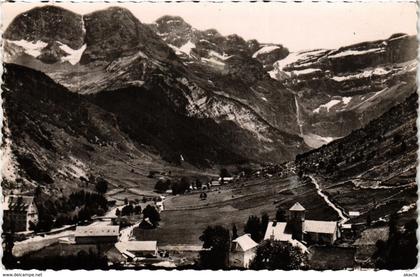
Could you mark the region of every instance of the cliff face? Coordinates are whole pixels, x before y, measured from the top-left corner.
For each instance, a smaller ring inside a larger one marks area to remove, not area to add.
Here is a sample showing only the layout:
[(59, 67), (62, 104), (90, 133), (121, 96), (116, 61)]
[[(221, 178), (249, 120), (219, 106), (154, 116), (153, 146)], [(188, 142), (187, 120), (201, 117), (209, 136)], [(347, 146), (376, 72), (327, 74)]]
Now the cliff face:
[[(183, 157), (189, 162), (202, 165), (228, 162), (218, 151), (230, 152), (235, 161), (248, 160), (259, 162), (280, 162), (292, 159), (297, 154), (348, 134), (383, 113), (406, 97), (415, 85), (412, 39), (401, 34), (384, 41), (364, 43), (333, 50), (321, 50), (291, 53), (280, 44), (266, 44), (253, 40), (247, 41), (237, 35), (223, 36), (214, 29), (199, 31), (179, 17), (166, 16), (149, 25), (143, 24), (126, 9), (112, 8), (82, 16), (58, 8), (46, 6), (29, 11), (15, 19), (5, 33), (5, 61), (21, 65), (43, 72), (54, 81), (74, 93), (85, 96), (103, 109), (115, 114), (117, 119), (125, 121), (126, 132), (138, 141), (154, 148), (169, 161), (178, 161), (178, 154), (165, 155), (171, 142), (143, 137), (142, 129), (131, 125), (128, 119), (143, 118), (146, 128), (154, 128), (151, 115), (166, 121), (166, 109), (174, 112), (173, 116), (179, 119), (176, 124), (195, 126), (200, 123), (209, 129), (197, 128), (203, 135), (185, 137), (186, 128), (178, 133), (173, 126), (171, 133), (187, 143), (174, 152), (188, 152), (187, 146), (208, 144), (207, 137), (213, 133), (217, 150), (208, 151), (201, 156), (195, 154), (195, 150)], [(136, 91), (144, 94), (148, 106), (138, 102)], [(114, 103), (121, 103), (120, 108), (113, 107)], [(69, 23), (71, 27), (63, 26), (60, 22)], [(127, 99), (118, 99), (119, 93)], [(162, 124), (161, 129), (170, 128)]]

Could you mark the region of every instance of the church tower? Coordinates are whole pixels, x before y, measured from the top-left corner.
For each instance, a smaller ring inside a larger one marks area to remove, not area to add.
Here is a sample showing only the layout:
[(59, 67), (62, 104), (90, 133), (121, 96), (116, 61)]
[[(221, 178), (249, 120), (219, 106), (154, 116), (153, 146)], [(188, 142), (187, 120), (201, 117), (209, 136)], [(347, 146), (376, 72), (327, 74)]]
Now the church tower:
[(303, 239), (303, 235), (305, 219), (305, 215), (306, 211), (305, 209), (300, 203), (296, 202), (289, 210), (289, 216), (288, 225), (290, 225), (290, 229), (292, 233), (292, 238), (298, 240), (302, 241)]

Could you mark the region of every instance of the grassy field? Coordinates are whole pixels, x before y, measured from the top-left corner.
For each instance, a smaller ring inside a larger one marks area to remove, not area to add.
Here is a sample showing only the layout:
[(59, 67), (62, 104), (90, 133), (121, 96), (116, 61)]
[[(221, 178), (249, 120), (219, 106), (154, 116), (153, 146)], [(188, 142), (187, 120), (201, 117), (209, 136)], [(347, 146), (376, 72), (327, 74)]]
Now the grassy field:
[(307, 210), (307, 219), (334, 220), (338, 218), (334, 210), (328, 206), (317, 194), (313, 185), (299, 181), (297, 176), (282, 179), (275, 177), (268, 179), (251, 180), (238, 184), (225, 186), (216, 191), (208, 192), (207, 200), (203, 201), (199, 199), (199, 194), (195, 193), (168, 198), (165, 202), (165, 210), (161, 214), (161, 222), (159, 228), (152, 230), (143, 230), (136, 228), (134, 234), (137, 240), (157, 240), (159, 245), (182, 244), (194, 244), (201, 245), (199, 238), (205, 228), (210, 225), (221, 225), (231, 229), (233, 223), (237, 226), (239, 233), (243, 232), (243, 227), (250, 215), (260, 215), (266, 211), (273, 220), (278, 205), (287, 210), (298, 200)]
[(310, 254), (309, 264), (310, 268), (316, 270), (341, 270), (349, 268), (354, 268), (355, 264), (354, 260), (355, 250), (354, 248), (349, 248), (330, 246), (315, 246), (310, 248), (311, 256)]
[(369, 212), (373, 221), (389, 216), (389, 215), (398, 211), (404, 206), (417, 201), (417, 188), (415, 185), (411, 186), (406, 186), (383, 188), (365, 188), (355, 187), (353, 183), (351, 182), (336, 184), (320, 178), (323, 191), (328, 194), (330, 199), (336, 203), (347, 212), (352, 211), (358, 211), (361, 215), (357, 218), (352, 219), (349, 223), (365, 223), (368, 212)]

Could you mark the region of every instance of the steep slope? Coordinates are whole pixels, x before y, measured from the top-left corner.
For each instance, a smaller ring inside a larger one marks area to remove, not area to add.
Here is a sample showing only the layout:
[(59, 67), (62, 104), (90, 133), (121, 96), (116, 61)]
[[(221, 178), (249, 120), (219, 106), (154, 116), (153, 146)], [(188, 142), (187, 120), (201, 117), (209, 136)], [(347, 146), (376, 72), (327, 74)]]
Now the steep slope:
[(58, 196), (62, 193), (72, 192), (75, 188), (90, 186), (86, 180), (100, 176), (109, 181), (113, 187), (133, 187), (145, 189), (153, 187), (155, 180), (147, 178), (149, 170), (163, 171), (168, 170), (173, 170), (170, 164), (164, 162), (160, 156), (151, 148), (131, 140), (128, 135), (121, 131), (114, 115), (94, 105), (72, 93), (63, 87), (54, 83), (51, 79), (39, 72), (19, 66), (5, 63), (5, 70), (2, 87), (3, 106), (5, 117), (3, 133), (6, 139), (2, 147), (7, 154), (3, 161), (6, 166), (2, 168), (3, 186), (5, 190), (12, 189), (16, 186), (24, 190), (35, 186), (39, 184), (45, 187), (46, 192)]
[(14, 56), (17, 54), (27, 54), (35, 57), (46, 63), (54, 63), (61, 60), (68, 60), (70, 55), (78, 49), (83, 49), (85, 31), (82, 16), (60, 8), (52, 6), (37, 7), (16, 17), (4, 33), (2, 38), (6, 39), (5, 51), (6, 59), (9, 55)]
[(273, 64), (274, 69), (269, 72), (270, 76), (283, 82), (285, 86), (298, 92), (297, 101), (300, 107), (300, 116), (303, 126), (305, 141), (310, 145), (321, 137), (343, 137), (353, 130), (363, 126), (386, 111), (395, 104), (403, 101), (411, 92), (415, 86), (415, 82), (417, 47), (416, 37), (403, 34), (396, 34), (387, 39), (370, 42), (365, 42), (340, 48), (335, 50), (311, 50), (292, 53), (284, 59), (277, 61)]
[(327, 193), (332, 200), (346, 211), (359, 211), (361, 216), (353, 220), (357, 222), (364, 221), (369, 213), (374, 220), (384, 219), (394, 212), (403, 213), (413, 209), (417, 200), (416, 167), (417, 156), (416, 152), (418, 148), (416, 123), (418, 94), (414, 90), (410, 96), (402, 103), (392, 108), (381, 116), (369, 123), (363, 128), (354, 131), (347, 136), (322, 147), (297, 156), (296, 161), (297, 168), (302, 174), (313, 176), (318, 179), (322, 190)]
[[(206, 69), (196, 71), (185, 64), (164, 41), (147, 26), (138, 21), (128, 10), (117, 8), (110, 8), (83, 16), (86, 47), (79, 61), (73, 65), (61, 61), (51, 64), (47, 64), (35, 56), (31, 58), (29, 54), (11, 56), (9, 62), (25, 65), (44, 72), (54, 80), (72, 91), (82, 94), (96, 94), (101, 91), (115, 92), (106, 95), (111, 95), (120, 90), (137, 88), (141, 91), (156, 91), (162, 101), (168, 101), (172, 109), (182, 118), (188, 118), (184, 125), (191, 121), (202, 122), (217, 122), (209, 124), (206, 133), (215, 132), (218, 142), (227, 146), (240, 156), (244, 153), (251, 153), (249, 159), (261, 162), (272, 161), (282, 161), (293, 158), (295, 154), (307, 149), (302, 140), (297, 134), (296, 124), (293, 123), (294, 117), (293, 92), (276, 87), (276, 82), (263, 72), (261, 64), (249, 57), (245, 58), (252, 60), (265, 77), (257, 77), (263, 81), (261, 94), (267, 93), (267, 98), (281, 98), (283, 104), (273, 108), (281, 113), (271, 112), (269, 107), (251, 105), (253, 98), (246, 101), (233, 97), (231, 91), (236, 93), (244, 87), (248, 92), (252, 91), (246, 78), (238, 78), (242, 73), (241, 59), (232, 59), (229, 74), (221, 76), (223, 87), (208, 81)], [(223, 44), (226, 49), (236, 49), (234, 46), (239, 37), (233, 36)], [(102, 98), (101, 105), (111, 108), (113, 103)], [(121, 113), (136, 108), (127, 106)], [(211, 157), (208, 163), (219, 162)], [(253, 73), (254, 64), (248, 71)], [(121, 114), (121, 118), (131, 117)], [(264, 101), (258, 96), (260, 103)], [(204, 143), (198, 140), (197, 144)], [(224, 134), (220, 131), (224, 128)], [(158, 107), (154, 107), (159, 112)]]
[[(246, 41), (237, 35), (223, 36), (213, 29), (201, 31), (195, 29), (179, 17), (165, 16), (157, 20), (155, 24), (144, 25), (126, 9), (112, 8), (91, 13), (82, 17), (59, 8), (46, 6), (26, 12), (24, 16), (18, 16), (5, 32), (5, 60), (44, 72), (55, 81), (75, 93), (94, 95), (103, 91), (108, 92), (98, 97), (89, 97), (106, 109), (116, 113), (121, 120), (143, 115), (128, 103), (121, 104), (124, 109), (116, 110), (112, 103), (118, 100), (117, 92), (123, 92), (129, 99), (138, 91), (156, 91), (160, 99), (150, 99), (147, 94), (144, 100), (159, 103), (167, 101), (169, 108), (186, 121), (184, 125), (193, 122), (211, 122), (206, 133), (216, 132), (217, 144), (225, 145), (238, 156), (250, 155), (247, 159), (259, 162), (277, 162), (293, 159), (296, 154), (319, 146), (362, 126), (406, 97), (415, 84), (413, 66), (415, 62), (400, 63), (412, 57), (412, 47), (410, 43), (400, 43), (398, 47), (385, 46), (384, 54), (379, 54), (372, 50), (378, 48), (379, 42), (369, 43), (346, 47), (335, 51), (327, 50), (318, 51), (311, 60), (300, 59), (301, 54), (293, 64), (289, 60), (295, 55), (279, 44), (264, 44), (254, 40)], [(367, 64), (376, 72), (385, 64), (393, 69), (382, 82), (383, 91), (367, 80), (366, 91), (350, 95), (345, 93), (346, 87), (357, 88), (363, 77), (349, 84), (334, 81), (334, 86), (327, 85), (330, 72), (334, 71), (338, 78), (346, 78), (364, 66), (362, 60), (355, 53), (366, 51), (374, 55), (385, 55), (390, 58), (369, 58)], [(56, 37), (55, 30), (63, 21), (73, 23), (75, 31)], [(190, 162), (205, 164), (220, 163), (215, 153), (209, 162), (189, 156)], [(302, 72), (313, 72), (313, 66), (320, 75), (308, 79)], [(27, 26), (33, 20), (36, 26), (44, 26), (42, 33)], [(389, 40), (389, 46), (395, 41), (405, 40), (405, 36), (397, 35)], [(342, 63), (349, 64), (348, 71), (343, 67)], [(15, 43), (19, 39), (25, 39), (25, 43)], [(11, 34), (18, 29), (18, 37)], [(346, 57), (333, 59), (334, 55)], [(325, 61), (326, 54), (330, 59)], [(45, 11), (45, 16), (39, 16)]]

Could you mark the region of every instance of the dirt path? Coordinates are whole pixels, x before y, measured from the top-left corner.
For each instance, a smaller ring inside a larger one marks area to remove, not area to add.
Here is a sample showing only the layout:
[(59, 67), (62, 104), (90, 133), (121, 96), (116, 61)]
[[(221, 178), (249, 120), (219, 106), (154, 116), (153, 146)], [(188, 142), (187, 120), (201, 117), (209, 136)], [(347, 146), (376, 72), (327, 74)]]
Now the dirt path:
[(318, 195), (319, 195), (323, 198), (327, 205), (334, 209), (337, 213), (341, 219), (339, 223), (342, 224), (346, 223), (349, 219), (348, 217), (344, 215), (343, 210), (335, 205), (334, 203), (329, 200), (328, 196), (323, 193), (318, 182), (317, 181), (313, 176), (309, 175), (307, 176), (313, 181), (311, 182), (315, 185)]

